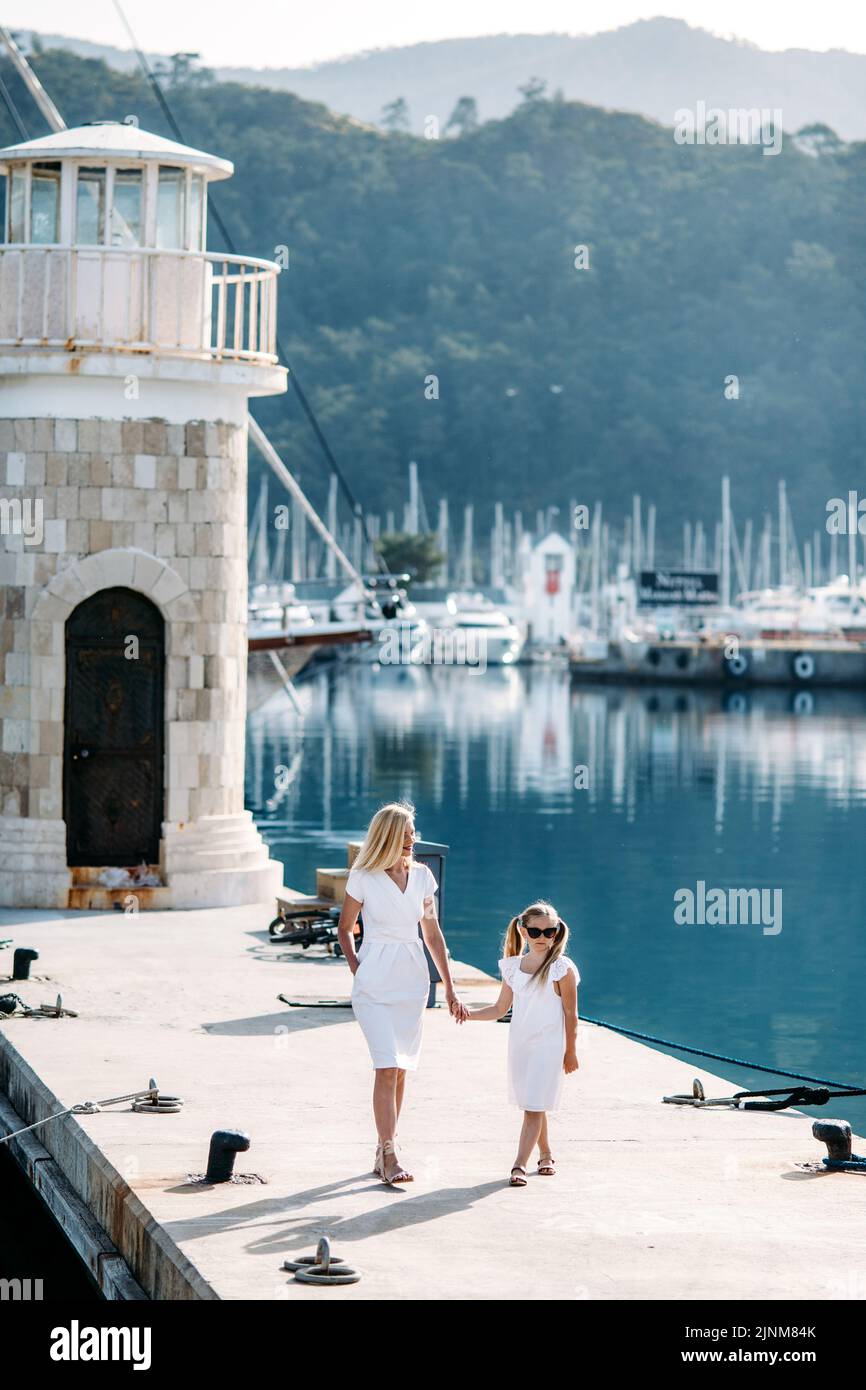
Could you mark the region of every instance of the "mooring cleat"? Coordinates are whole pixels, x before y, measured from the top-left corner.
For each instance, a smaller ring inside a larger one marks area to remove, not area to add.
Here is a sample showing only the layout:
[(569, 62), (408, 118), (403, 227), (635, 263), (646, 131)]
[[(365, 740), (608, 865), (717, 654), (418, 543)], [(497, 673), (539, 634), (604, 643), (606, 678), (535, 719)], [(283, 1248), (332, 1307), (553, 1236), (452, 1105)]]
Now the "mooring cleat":
[(851, 1126), (846, 1120), (815, 1120), (812, 1127), (813, 1136), (826, 1144), (829, 1155), (822, 1160), (825, 1167), (836, 1170), (859, 1172), (866, 1173), (866, 1157), (853, 1154), (851, 1144)]
[(843, 1120), (829, 1119), (814, 1121), (812, 1127), (813, 1137), (826, 1144), (828, 1152), (828, 1158), (836, 1162), (843, 1161), (850, 1161), (852, 1154), (851, 1127), (849, 1123)]

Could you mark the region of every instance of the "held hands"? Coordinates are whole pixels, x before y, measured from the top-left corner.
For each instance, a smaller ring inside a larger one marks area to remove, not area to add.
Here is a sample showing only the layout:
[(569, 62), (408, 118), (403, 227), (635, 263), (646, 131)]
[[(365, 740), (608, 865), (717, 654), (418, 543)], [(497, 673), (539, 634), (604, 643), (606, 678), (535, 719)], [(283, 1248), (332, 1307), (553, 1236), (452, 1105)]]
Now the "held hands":
[(565, 1073), (569, 1074), (579, 1069), (579, 1061), (576, 1052), (572, 1051), (566, 1051), (564, 1059), (563, 1068)]
[(453, 991), (447, 991), (446, 996), (449, 1012), (458, 1024), (461, 1024), (469, 1018), (469, 1012), (465, 1005), (459, 1000)]

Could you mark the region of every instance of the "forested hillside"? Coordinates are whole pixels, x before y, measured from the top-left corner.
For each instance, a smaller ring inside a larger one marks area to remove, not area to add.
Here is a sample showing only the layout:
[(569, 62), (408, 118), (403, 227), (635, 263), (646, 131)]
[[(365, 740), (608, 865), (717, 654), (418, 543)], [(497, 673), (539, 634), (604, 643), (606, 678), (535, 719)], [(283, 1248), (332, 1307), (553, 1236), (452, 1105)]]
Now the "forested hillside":
[[(168, 95), (188, 140), (234, 160), (237, 174), (214, 195), (240, 249), (264, 257), (287, 245), (291, 264), (280, 280), (282, 338), (342, 465), (364, 503), (380, 509), (403, 502), (407, 460), (418, 460), (426, 497), (525, 507), (600, 497), (616, 516), (625, 512), (636, 489), (658, 504), (661, 536), (677, 537), (683, 516), (716, 517), (719, 476), (729, 471), (738, 514), (772, 506), (778, 477), (787, 477), (794, 512), (806, 532), (822, 524), (826, 499), (864, 482), (864, 239), (866, 235), (866, 146), (824, 142), (820, 158), (803, 152), (786, 136), (781, 153), (767, 156), (758, 147), (677, 145), (671, 131), (644, 120), (535, 94), (510, 116), (454, 137), (431, 139), (370, 129), (284, 93), (195, 79), (175, 83)], [(142, 80), (58, 50), (33, 61), (69, 124), (136, 114), (144, 127), (170, 134)], [(291, 396), (256, 407), (289, 462), (320, 501), (325, 475), (314, 441)], [(6, 64), (1, 69), (35, 135), (46, 131)], [(588, 269), (575, 269), (576, 246), (588, 246)], [(739, 399), (725, 399), (725, 380), (739, 378)], [(2, 143), (17, 136), (4, 114)]]

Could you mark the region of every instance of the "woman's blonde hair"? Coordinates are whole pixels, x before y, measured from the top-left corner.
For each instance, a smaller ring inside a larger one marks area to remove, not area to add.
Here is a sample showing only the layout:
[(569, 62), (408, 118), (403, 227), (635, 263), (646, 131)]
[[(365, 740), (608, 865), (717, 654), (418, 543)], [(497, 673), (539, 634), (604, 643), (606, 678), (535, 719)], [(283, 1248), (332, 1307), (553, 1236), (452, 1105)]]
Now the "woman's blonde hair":
[(564, 954), (569, 937), (569, 927), (560, 917), (555, 907), (545, 900), (539, 900), (526, 907), (518, 916), (511, 919), (506, 930), (503, 951), (504, 957), (517, 956), (522, 955), (524, 948), (524, 942), (519, 928), (528, 926), (531, 918), (542, 917), (557, 928), (556, 934), (550, 944), (541, 965), (535, 975), (541, 984), (547, 977), (553, 961)]
[(384, 805), (376, 812), (371, 821), (353, 867), (371, 872), (390, 869), (401, 862), (408, 868), (412, 861), (411, 851), (408, 856), (404, 853), (403, 844), (407, 824), (414, 819), (415, 809), (407, 800)]

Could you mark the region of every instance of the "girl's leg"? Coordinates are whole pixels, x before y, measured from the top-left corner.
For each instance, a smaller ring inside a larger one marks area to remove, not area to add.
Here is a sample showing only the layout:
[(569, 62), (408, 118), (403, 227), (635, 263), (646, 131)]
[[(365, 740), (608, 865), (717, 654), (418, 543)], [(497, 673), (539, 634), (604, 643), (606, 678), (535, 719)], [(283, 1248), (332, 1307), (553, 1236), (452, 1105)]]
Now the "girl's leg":
[(548, 1120), (545, 1112), (542, 1117), (542, 1123), (538, 1140), (539, 1166), (539, 1172), (545, 1175), (554, 1175), (554, 1166), (551, 1153), (548, 1129)]
[(514, 1165), (526, 1168), (533, 1148), (538, 1142), (542, 1125), (545, 1119), (544, 1112), (525, 1112), (518, 1145), (517, 1157)]
[(398, 1068), (395, 1096), (396, 1113), (395, 1120), (395, 1132), (396, 1130), (396, 1121), (398, 1121), (403, 1102), (406, 1076), (406, 1072), (403, 1068)]
[(548, 1126), (548, 1118), (546, 1113), (544, 1113), (538, 1142), (539, 1157), (550, 1157), (551, 1153)]

